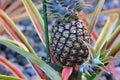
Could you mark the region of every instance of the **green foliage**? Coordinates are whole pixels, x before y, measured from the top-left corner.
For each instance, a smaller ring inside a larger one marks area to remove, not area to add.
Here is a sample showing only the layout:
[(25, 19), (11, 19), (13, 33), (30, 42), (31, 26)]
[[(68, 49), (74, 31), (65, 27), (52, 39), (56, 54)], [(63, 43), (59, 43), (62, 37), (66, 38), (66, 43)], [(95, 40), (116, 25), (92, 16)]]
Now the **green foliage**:
[[(21, 54), (21, 55), (25, 57), (36, 64), (48, 75), (51, 80), (61, 80), (61, 78), (58, 72), (57, 72), (43, 61), (41, 58), (39, 58), (32, 54), (26, 51), (21, 48), (16, 44), (11, 43), (9, 40), (1, 39), (0, 40), (0, 44), (6, 45), (8, 47), (12, 49)], [(29, 55), (28, 56), (28, 54), (29, 54)]]
[(23, 79), (12, 77), (12, 76), (0, 75), (0, 80), (21, 80)]

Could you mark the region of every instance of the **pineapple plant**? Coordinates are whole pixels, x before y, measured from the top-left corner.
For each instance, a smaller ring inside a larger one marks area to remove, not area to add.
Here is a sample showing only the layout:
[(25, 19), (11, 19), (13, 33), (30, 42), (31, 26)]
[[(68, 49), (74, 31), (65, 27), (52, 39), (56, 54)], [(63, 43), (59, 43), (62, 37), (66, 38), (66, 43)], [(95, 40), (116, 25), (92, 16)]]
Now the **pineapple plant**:
[(88, 43), (90, 38), (89, 37), (88, 32), (86, 28), (86, 24), (82, 20), (77, 17), (77, 13), (80, 11), (82, 11), (82, 8), (79, 0), (50, 0), (46, 2), (47, 4), (48, 9), (49, 13), (48, 14), (53, 16), (54, 22), (52, 26), (51, 37), (52, 41), (51, 42), (52, 51), (55, 57), (59, 64), (61, 64), (63, 66), (67, 66), (72, 67), (77, 65), (81, 65), (88, 57), (89, 53), (89, 51), (87, 47), (84, 42), (84, 41)]
[[(83, 79), (90, 80), (97, 80), (102, 77), (101, 76), (102, 71), (104, 71), (108, 73), (112, 73), (116, 75), (115, 70), (116, 69), (113, 69), (114, 65), (112, 65), (112, 68), (106, 67), (112, 64), (109, 64), (115, 62), (120, 59), (120, 57), (116, 58), (116, 55), (119, 55), (120, 44), (119, 40), (117, 41), (116, 41), (119, 35), (120, 26), (117, 22), (119, 18), (117, 14), (112, 14), (107, 21), (105, 26), (102, 31), (99, 37), (91, 33), (94, 32), (94, 27), (101, 10), (104, 3), (104, 0), (99, 0), (99, 2), (92, 16), (88, 14), (87, 17), (91, 16), (91, 18), (87, 28), (86, 30), (86, 25), (84, 20), (78, 19), (82, 16), (77, 15), (77, 13), (83, 9), (80, 4), (79, 0), (43, 0), (43, 6), (44, 18), (48, 19), (47, 18), (46, 13), (46, 9), (45, 5), (46, 3), (48, 10), (49, 16), (53, 16), (55, 20), (54, 24), (53, 25), (51, 35), (52, 35), (52, 39), (50, 48), (51, 50), (51, 46), (56, 59), (63, 66), (60, 66), (56, 65), (52, 52), (47, 57), (53, 60), (53, 62), (45, 61), (40, 57), (37, 56), (34, 50), (28, 42), (27, 40), (20, 30), (16, 27), (14, 23), (6, 13), (0, 9), (0, 21), (6, 30), (10, 35), (13, 39), (13, 40), (0, 37), (0, 44), (3, 44), (19, 53), (27, 59), (33, 67), (37, 73), (38, 75), (38, 79), (41, 80), (50, 80), (48, 79), (55, 80), (85, 80)], [(22, 0), (23, 3), (27, 12), (30, 17), (37, 32), (41, 40), (47, 49), (49, 46), (49, 38), (47, 42), (46, 34), (47, 35), (47, 29), (46, 31), (47, 20), (44, 20), (44, 22), (39, 12), (35, 6), (32, 2), (32, 0)], [(16, 78), (8, 76), (0, 75), (0, 79), (12, 79), (17, 80)], [(116, 9), (116, 11), (110, 10), (107, 11), (107, 15), (109, 13), (118, 13), (120, 9)], [(92, 39), (95, 44), (93, 48), (89, 43), (90, 36)], [(20, 80), (27, 80), (23, 77), (19, 76), (21, 74), (18, 74), (19, 79)], [(102, 11), (101, 14), (106, 14), (106, 12)], [(110, 35), (112, 36), (108, 39), (106, 38)], [(114, 77), (118, 80), (119, 76)], [(46, 53), (49, 54), (49, 53), (46, 48)], [(115, 45), (114, 42), (118, 42)], [(44, 1), (47, 2), (44, 4)], [(114, 24), (118, 25), (114, 26)], [(114, 28), (118, 26), (116, 29)], [(113, 33), (110, 32), (113, 31)], [(46, 37), (46, 42), (45, 40)]]

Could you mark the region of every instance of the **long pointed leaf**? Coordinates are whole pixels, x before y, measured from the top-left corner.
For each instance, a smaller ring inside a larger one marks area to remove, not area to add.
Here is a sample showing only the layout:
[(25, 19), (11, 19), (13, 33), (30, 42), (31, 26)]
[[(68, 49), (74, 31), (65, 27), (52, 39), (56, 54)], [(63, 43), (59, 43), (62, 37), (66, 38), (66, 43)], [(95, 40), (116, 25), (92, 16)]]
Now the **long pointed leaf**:
[(103, 45), (107, 39), (111, 32), (111, 28), (112, 30), (114, 26), (115, 28), (114, 24), (115, 25), (118, 19), (118, 15), (117, 14), (115, 15), (110, 16), (105, 25), (96, 43), (94, 47), (95, 51), (98, 52)]
[(19, 53), (23, 56), (27, 58), (39, 66), (48, 76), (51, 80), (61, 80), (61, 78), (58, 72), (57, 72), (52, 68), (44, 62), (44, 61), (30, 53), (17, 46), (14, 44), (13, 44), (10, 42), (9, 41), (0, 39), (0, 44), (1, 44), (5, 45)]
[(25, 79), (16, 78), (11, 76), (1, 75), (0, 76), (0, 80), (23, 80)]
[(18, 0), (14, 1), (6, 10), (5, 8), (5, 12), (8, 14), (11, 14), (13, 10), (20, 6), (22, 3), (22, 1), (21, 0)]
[[(30, 53), (35, 55), (36, 56), (37, 56), (35, 52), (28, 42), (24, 35), (23, 34), (15, 25), (11, 19), (6, 15), (4, 11), (0, 10), (0, 20), (2, 23), (7, 32), (11, 35), (14, 39), (23, 43), (24, 46), (25, 44), (25, 50), (29, 51)], [(36, 70), (35, 72), (37, 72)], [(30, 62), (30, 61), (29, 60), (29, 62)], [(35, 67), (35, 69), (36, 69), (36, 68)]]
[(110, 69), (112, 73), (115, 78), (115, 80), (119, 80), (119, 76), (115, 68), (114, 64), (111, 64), (110, 67)]
[(15, 16), (19, 14), (23, 14), (21, 13), (25, 12), (25, 10), (24, 6), (21, 6), (13, 11), (12, 12), (9, 16), (12, 16), (10, 17)]
[(107, 50), (111, 48), (113, 45), (113, 44), (116, 40), (117, 38), (119, 42), (120, 40), (120, 24), (115, 30), (110, 37), (107, 42)]
[[(42, 18), (40, 14), (35, 6), (32, 2), (31, 0), (22, 0), (25, 7), (27, 11), (27, 12), (29, 15), (32, 21), (37, 32), (39, 36), (42, 41), (42, 42), (46, 47), (45, 42), (44, 29), (44, 26)], [(54, 56), (53, 57), (51, 52), (50, 56), (51, 56), (54, 58), (52, 59), (55, 64), (56, 62)], [(51, 49), (50, 48), (50, 50), (51, 50)]]
[(6, 32), (4, 29), (0, 31), (0, 35), (4, 35)]
[[(20, 21), (24, 19), (27, 19), (28, 17), (27, 13), (25, 11), (24, 13), (16, 16), (16, 15), (11, 17), (11, 18), (15, 23)], [(118, 9), (112, 9), (103, 11), (102, 10), (100, 14), (107, 14), (120, 13), (120, 8), (116, 8)], [(41, 5), (36, 5), (37, 9), (41, 10), (39, 9), (41, 9)], [(91, 17), (93, 13), (89, 14), (87, 14), (86, 17)]]
[(9, 2), (9, 0), (3, 0), (0, 5), (0, 8), (3, 9), (6, 7)]
[(119, 56), (115, 57), (108, 57), (105, 61), (104, 63), (114, 63), (118, 61), (120, 61), (120, 56), (118, 57)]
[(120, 54), (120, 41), (115, 44), (117, 45), (114, 45), (109, 53), (109, 56), (113, 56), (117, 55), (118, 51)]
[[(120, 13), (120, 8), (116, 8), (112, 9), (101, 11), (100, 15), (101, 14), (109, 14)], [(94, 14), (92, 13), (88, 14), (87, 13), (86, 17), (90, 17)]]
[(36, 30), (43, 44), (45, 45), (45, 41), (44, 30), (44, 23), (42, 18), (40, 14), (35, 6), (32, 2), (31, 0), (22, 0), (23, 3), (27, 11), (28, 15), (29, 15), (32, 22), (33, 23)]
[(72, 73), (73, 69), (72, 67), (65, 67), (62, 72), (62, 80), (68, 80), (68, 79)]
[(106, 0), (99, 0), (99, 2), (94, 12), (92, 18), (91, 16), (90, 22), (88, 26), (88, 30), (90, 37), (92, 33), (92, 32), (97, 21), (97, 19), (104, 4), (104, 1)]
[(0, 9), (0, 21), (2, 22), (3, 26), (5, 29), (11, 36), (12, 37), (16, 40), (22, 42), (28, 49), (32, 54), (36, 55), (33, 49), (30, 45), (25, 37), (21, 31), (17, 28), (12, 20), (8, 17), (4, 11)]
[(1, 55), (0, 58), (0, 63), (4, 65), (6, 67), (16, 76), (22, 79), (26, 80), (25, 76), (22, 74), (22, 72), (11, 63), (3, 57)]
[[(115, 46), (113, 46), (109, 54), (109, 56), (114, 56), (112, 57), (116, 56), (116, 57), (120, 56), (120, 45), (119, 47), (120, 43), (119, 41)], [(102, 70), (99, 74), (94, 77), (94, 80), (97, 80), (101, 75), (103, 71)], [(111, 63), (107, 64), (107, 65), (111, 65), (109, 64)], [(118, 54), (117, 55), (117, 53), (118, 53)]]

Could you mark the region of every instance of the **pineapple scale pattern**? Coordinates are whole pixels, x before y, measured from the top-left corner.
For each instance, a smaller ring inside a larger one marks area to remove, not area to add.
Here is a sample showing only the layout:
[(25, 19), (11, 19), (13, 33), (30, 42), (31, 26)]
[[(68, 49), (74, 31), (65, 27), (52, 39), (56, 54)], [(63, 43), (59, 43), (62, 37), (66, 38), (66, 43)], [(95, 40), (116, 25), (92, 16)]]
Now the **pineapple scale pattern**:
[(87, 30), (85, 25), (82, 20), (78, 19), (67, 23), (57, 23), (57, 21), (53, 27), (52, 26), (52, 31), (51, 36), (52, 40), (51, 44), (52, 46), (52, 50), (57, 60), (61, 65), (66, 66), (72, 66), (79, 65), (84, 62), (84, 61), (88, 56), (89, 52), (87, 47), (84, 43), (83, 41), (85, 41), (89, 43), (89, 38)]

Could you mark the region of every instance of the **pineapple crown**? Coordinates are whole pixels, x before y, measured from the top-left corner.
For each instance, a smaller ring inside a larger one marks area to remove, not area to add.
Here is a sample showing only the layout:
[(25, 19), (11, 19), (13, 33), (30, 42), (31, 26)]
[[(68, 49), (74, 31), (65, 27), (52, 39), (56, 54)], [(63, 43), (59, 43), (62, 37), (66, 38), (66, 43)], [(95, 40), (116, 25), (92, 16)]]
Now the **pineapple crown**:
[(55, 18), (57, 19), (55, 20), (62, 21), (70, 21), (72, 19), (77, 19), (76, 13), (80, 12), (83, 8), (83, 6), (82, 6), (80, 1), (78, 0), (47, 0), (46, 3), (48, 11), (49, 16), (51, 16)]

